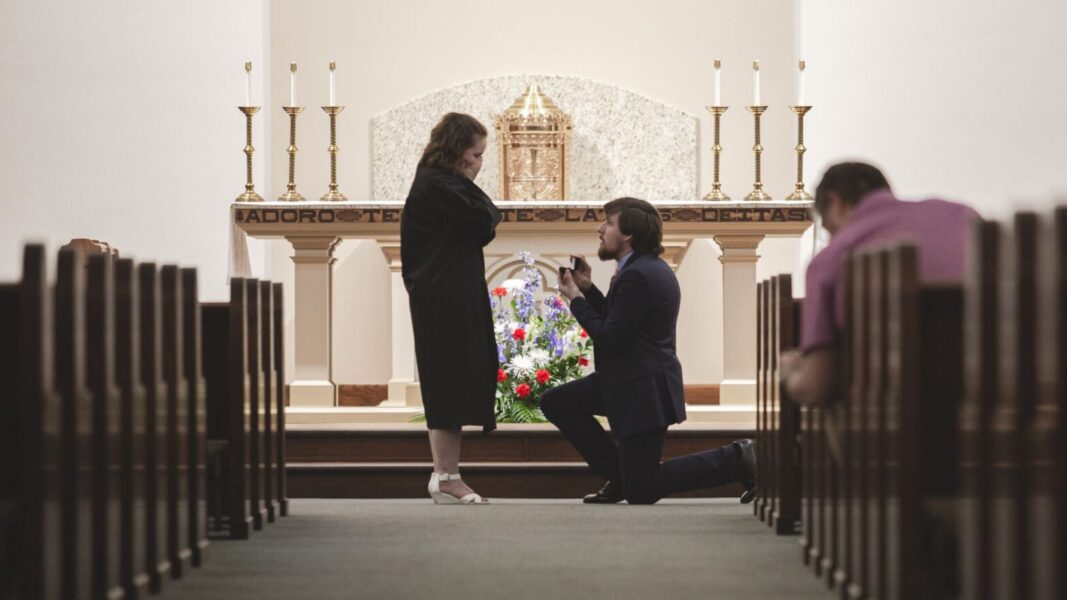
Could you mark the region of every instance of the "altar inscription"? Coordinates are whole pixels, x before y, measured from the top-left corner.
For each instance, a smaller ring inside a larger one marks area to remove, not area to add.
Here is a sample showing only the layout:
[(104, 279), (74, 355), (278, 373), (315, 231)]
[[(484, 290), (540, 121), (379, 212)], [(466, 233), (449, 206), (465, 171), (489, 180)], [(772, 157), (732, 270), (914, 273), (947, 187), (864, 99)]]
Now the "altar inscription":
[[(233, 212), (236, 224), (324, 224), (347, 223), (399, 223), (403, 208), (334, 209), (329, 208), (299, 209), (257, 208), (236, 208)], [(708, 222), (731, 223), (803, 223), (812, 221), (806, 207), (728, 207), (664, 207), (659, 209), (664, 222), (682, 222), (689, 223)], [(502, 208), (502, 223), (596, 223), (604, 220), (603, 208), (562, 208), (558, 209), (530, 208)]]

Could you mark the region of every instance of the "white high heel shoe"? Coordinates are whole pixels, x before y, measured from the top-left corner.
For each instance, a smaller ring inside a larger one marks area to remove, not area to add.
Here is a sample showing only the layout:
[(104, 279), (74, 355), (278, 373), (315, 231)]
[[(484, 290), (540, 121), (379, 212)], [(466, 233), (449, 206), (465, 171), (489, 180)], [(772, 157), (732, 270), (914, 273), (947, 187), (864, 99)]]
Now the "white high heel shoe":
[(461, 480), (459, 472), (452, 474), (439, 474), (434, 472), (431, 476), (428, 486), (428, 491), (435, 504), (487, 504), (488, 500), (473, 492), (465, 495), (461, 498), (440, 490), (440, 481), (457, 481)]

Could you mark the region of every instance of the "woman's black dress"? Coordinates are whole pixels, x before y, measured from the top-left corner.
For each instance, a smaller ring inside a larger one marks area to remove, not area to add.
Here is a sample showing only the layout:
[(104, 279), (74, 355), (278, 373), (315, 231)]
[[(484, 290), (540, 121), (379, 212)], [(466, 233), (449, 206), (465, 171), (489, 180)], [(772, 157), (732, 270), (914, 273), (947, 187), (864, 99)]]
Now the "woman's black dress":
[(403, 279), (408, 293), (414, 333), (416, 358), (424, 407), (429, 429), (453, 429), (465, 425), (481, 425), (488, 432), (496, 427), (494, 408), (498, 359), (485, 272), (483, 249), (494, 237), (500, 214), (490, 198), (475, 184), (465, 177), (432, 167), (419, 167), (405, 204), (401, 219), (401, 254)]

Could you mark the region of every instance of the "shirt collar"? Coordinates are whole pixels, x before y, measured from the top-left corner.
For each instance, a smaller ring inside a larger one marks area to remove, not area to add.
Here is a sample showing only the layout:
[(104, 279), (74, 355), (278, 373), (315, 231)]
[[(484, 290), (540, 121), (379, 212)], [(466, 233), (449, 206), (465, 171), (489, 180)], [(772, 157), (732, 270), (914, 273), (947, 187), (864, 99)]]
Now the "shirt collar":
[(628, 262), (633, 255), (633, 250), (631, 252), (618, 259), (618, 263), (616, 272), (621, 271), (622, 269)]

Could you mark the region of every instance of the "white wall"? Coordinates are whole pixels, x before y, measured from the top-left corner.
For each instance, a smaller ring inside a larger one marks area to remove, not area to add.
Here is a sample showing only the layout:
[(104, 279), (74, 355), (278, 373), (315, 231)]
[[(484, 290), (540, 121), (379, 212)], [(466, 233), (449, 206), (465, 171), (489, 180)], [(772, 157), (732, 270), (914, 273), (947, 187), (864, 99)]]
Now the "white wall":
[[(0, 228), (0, 279), (9, 280), (19, 277), (22, 243), (31, 240), (45, 241), (52, 251), (76, 236), (105, 240), (130, 257), (199, 267), (202, 301), (227, 299), (228, 204), (244, 189), (243, 117), (235, 107), (244, 102), (243, 62), (251, 59), (258, 68), (256, 97), (262, 102), (267, 88), (262, 77), (269, 54), (267, 0), (164, 2), (104, 1), (86, 3), (49, 0), (6, 0), (0, 6), (0, 104), (5, 110), (0, 122), (0, 181), (4, 182)], [(264, 189), (266, 152), (256, 153), (258, 189)], [(251, 249), (256, 274), (263, 273), (263, 248), (254, 242)], [(257, 119), (256, 148), (269, 148), (262, 117)]]
[[(337, 101), (347, 107), (339, 119), (339, 185), (349, 199), (371, 198), (370, 118), (432, 91), (483, 78), (518, 73), (539, 73), (592, 78), (674, 106), (700, 119), (700, 195), (711, 189), (711, 119), (704, 107), (712, 103), (712, 60), (723, 59), (723, 102), (731, 107), (723, 122), (723, 189), (738, 200), (752, 189), (752, 117), (743, 107), (751, 102), (751, 60), (762, 59), (762, 99), (772, 107), (763, 119), (763, 179), (766, 191), (779, 198), (793, 191), (793, 116), (786, 108), (793, 95), (793, 1), (623, 0), (544, 0), (536, 5), (488, 0), (472, 0), (460, 4), (428, 0), (352, 0), (273, 0), (271, 9), (274, 98), (288, 99), (288, 62), (298, 62), (298, 103), (307, 107), (298, 127), (298, 185), (305, 197), (320, 197), (328, 184), (328, 121), (319, 107), (328, 100), (328, 62), (337, 60)], [(383, 260), (361, 242), (347, 241), (340, 246), (335, 274), (334, 381), (341, 383), (383, 383), (390, 377), (390, 336), (373, 314), (387, 314), (389, 286)], [(686, 291), (679, 336), (679, 352), (690, 383), (716, 383), (721, 379), (722, 279), (717, 247), (711, 241), (698, 241), (684, 261), (678, 277)], [(272, 277), (292, 282), (291, 250), (285, 242), (273, 242), (271, 254)], [(272, 149), (274, 197), (285, 190), (288, 156), (280, 139)], [(287, 116), (276, 106), (271, 114), (275, 132), (288, 132)], [(786, 255), (796, 254), (786, 242)]]
[(1067, 89), (1067, 40), (1062, 31), (1067, 19), (1067, 4), (1054, 0), (990, 1), (942, 0), (935, 2), (916, 0), (798, 0), (798, 56), (810, 61), (806, 91), (815, 107), (809, 114), (811, 164), (815, 174), (843, 157), (859, 157), (880, 164), (900, 195), (911, 198), (938, 196), (967, 202), (988, 217), (1001, 217), (1017, 207), (1049, 205), (1055, 193), (1067, 195), (1067, 111), (1063, 110)]

